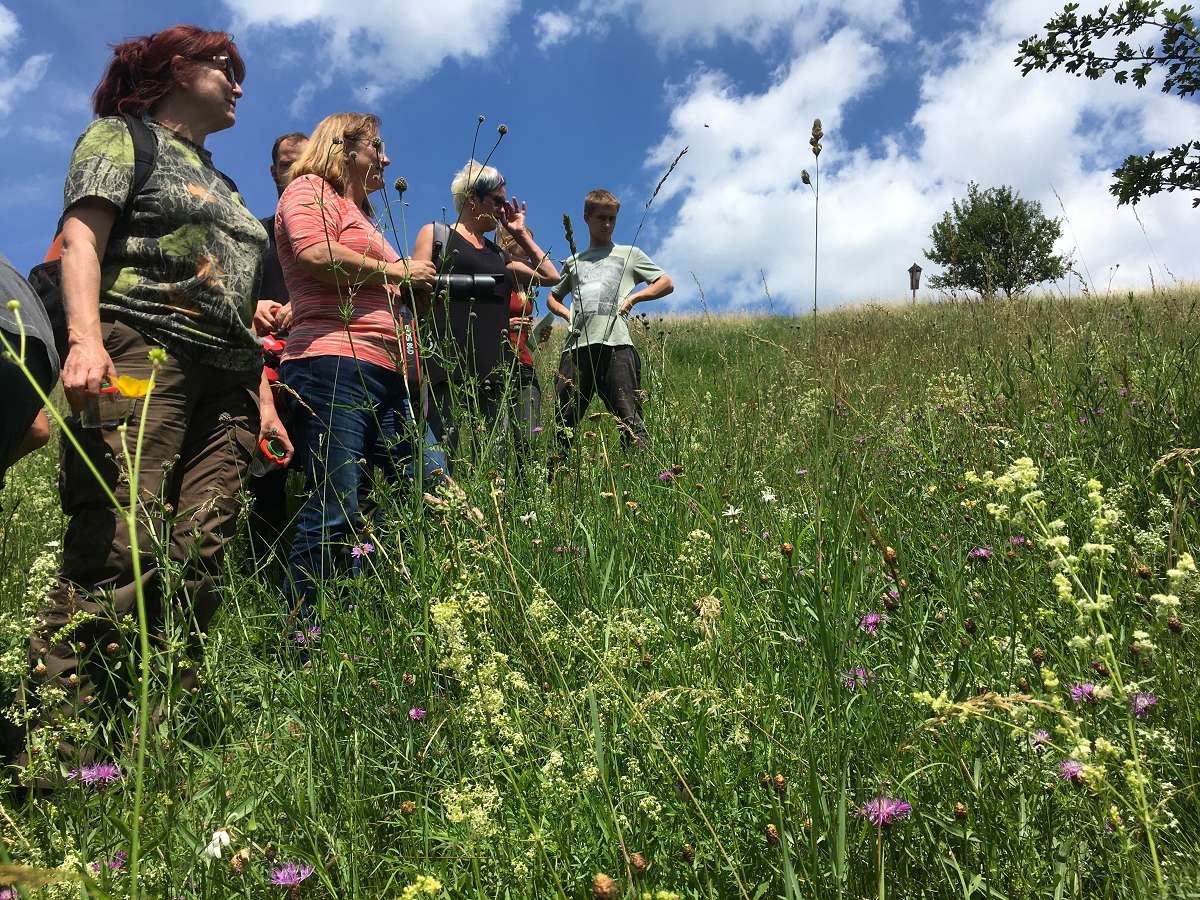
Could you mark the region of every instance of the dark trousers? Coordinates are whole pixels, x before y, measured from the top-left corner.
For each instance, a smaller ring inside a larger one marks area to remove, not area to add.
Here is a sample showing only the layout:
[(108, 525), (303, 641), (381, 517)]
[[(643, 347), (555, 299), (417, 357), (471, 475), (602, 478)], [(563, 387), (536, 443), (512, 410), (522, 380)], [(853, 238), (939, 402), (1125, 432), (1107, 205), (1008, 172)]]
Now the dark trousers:
[(507, 441), (511, 432), (518, 470), (522, 467), (540, 416), (541, 392), (534, 369), (522, 364), (513, 364), (503, 377), (495, 373), (480, 385), (456, 385), (448, 380), (432, 386), (430, 390), (429, 419), (435, 436), (451, 459), (457, 455), (464, 425), (468, 427), (472, 452), (477, 453), (487, 441), (478, 440), (480, 436), (490, 439), (497, 467), (503, 467), (507, 457)]
[(623, 444), (644, 447), (648, 444), (648, 436), (642, 416), (641, 366), (639, 352), (632, 346), (589, 345), (562, 353), (556, 381), (558, 435), (561, 443), (566, 441), (564, 428), (574, 429), (583, 418), (595, 393), (599, 393), (607, 409), (620, 420)]
[[(185, 692), (195, 684), (201, 637), (219, 604), (214, 582), (220, 569), (225, 542), (235, 529), (239, 492), (247, 470), (258, 425), (257, 390), (259, 371), (233, 372), (170, 358), (159, 369), (147, 412), (137, 488), (137, 526), (138, 554), (152, 646), (161, 652), (165, 645), (168, 610), (186, 635), (184, 659), (164, 658), (177, 669), (174, 688)], [(34, 687), (48, 683), (65, 691), (61, 714), (73, 718), (83, 709), (101, 706), (98, 690), (129, 655), (137, 633), (119, 622), (128, 615), (137, 618), (136, 589), (130, 531), (76, 450), (64, 436), (59, 486), (63, 511), (69, 518), (63, 542), (62, 567), (30, 641), (29, 659)], [(124, 447), (133, 458), (143, 401), (135, 400), (124, 435), (115, 428), (81, 429), (75, 417), (69, 426), (120, 505), (127, 508), (132, 494)], [(149, 378), (148, 343), (136, 330), (119, 323), (104, 324), (104, 344), (119, 375)], [(164, 598), (160, 556), (170, 560), (172, 594)], [(74, 756), (75, 748), (60, 744), (60, 755)]]

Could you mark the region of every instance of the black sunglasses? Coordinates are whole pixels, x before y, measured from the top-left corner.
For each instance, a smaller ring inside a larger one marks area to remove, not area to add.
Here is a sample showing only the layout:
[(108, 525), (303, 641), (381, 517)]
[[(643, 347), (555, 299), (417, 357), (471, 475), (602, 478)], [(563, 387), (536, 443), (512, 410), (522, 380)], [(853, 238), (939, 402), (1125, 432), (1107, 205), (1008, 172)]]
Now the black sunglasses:
[(223, 54), (209, 57), (198, 57), (193, 59), (198, 62), (213, 64), (222, 71), (231, 86), (240, 84), (242, 79), (237, 78), (236, 66), (232, 57), (228, 55)]

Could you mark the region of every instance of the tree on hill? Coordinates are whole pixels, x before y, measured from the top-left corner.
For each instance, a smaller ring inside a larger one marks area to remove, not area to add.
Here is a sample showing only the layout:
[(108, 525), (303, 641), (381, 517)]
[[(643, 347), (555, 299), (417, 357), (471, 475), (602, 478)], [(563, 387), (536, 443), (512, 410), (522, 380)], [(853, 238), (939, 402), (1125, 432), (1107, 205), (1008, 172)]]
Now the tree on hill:
[(1011, 187), (1005, 186), (981, 190), (978, 184), (970, 182), (966, 200), (954, 200), (952, 209), (933, 227), (930, 237), (932, 248), (924, 252), (927, 258), (943, 267), (943, 272), (932, 277), (929, 282), (933, 287), (955, 293), (962, 291), (977, 293), (981, 298), (992, 299), (998, 292), (1011, 299), (1036, 284), (1062, 277), (1067, 271), (1067, 258), (1053, 254), (1054, 245), (1061, 233), (1059, 221), (1044, 216), (1040, 202), (1023, 200)]
[[(1022, 41), (1015, 62), (1025, 76), (1035, 69), (1052, 71), (1060, 67), (1076, 76), (1097, 80), (1110, 73), (1118, 84), (1132, 83), (1141, 90), (1157, 68), (1163, 75), (1162, 91), (1186, 98), (1200, 90), (1200, 33), (1190, 5), (1167, 9), (1163, 0), (1125, 0), (1113, 8), (1104, 5), (1094, 14), (1078, 15), (1079, 4), (1071, 3), (1045, 26), (1045, 35), (1034, 35)], [(1133, 203), (1159, 192), (1180, 190), (1200, 192), (1200, 140), (1191, 140), (1162, 152), (1128, 156), (1114, 174), (1115, 180), (1110, 189), (1120, 204)], [(1134, 45), (1125, 38), (1149, 37), (1149, 43)], [(1200, 195), (1193, 199), (1193, 207), (1200, 207)]]

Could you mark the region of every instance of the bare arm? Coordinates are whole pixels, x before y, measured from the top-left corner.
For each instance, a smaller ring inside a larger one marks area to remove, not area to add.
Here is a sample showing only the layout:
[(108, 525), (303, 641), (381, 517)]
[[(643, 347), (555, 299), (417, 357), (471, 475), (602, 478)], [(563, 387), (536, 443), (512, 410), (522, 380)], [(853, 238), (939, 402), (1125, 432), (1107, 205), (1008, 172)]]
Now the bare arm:
[(622, 301), (620, 312), (623, 315), (627, 313), (638, 303), (659, 299), (668, 295), (673, 292), (674, 286), (670, 277), (665, 273), (642, 289), (631, 294)]
[(74, 409), (81, 408), (85, 393), (96, 393), (102, 381), (115, 379), (117, 374), (110, 357), (103, 345), (99, 308), (101, 266), (112, 227), (117, 217), (117, 209), (107, 201), (90, 198), (73, 205), (64, 218), (61, 263), (63, 302), (67, 320), (69, 349), (62, 370), (62, 380), (68, 399)]
[(306, 248), (296, 255), (297, 263), (309, 274), (323, 283), (334, 284), (347, 281), (360, 285), (369, 284), (385, 284), (398, 285), (410, 276), (416, 288), (428, 290), (432, 288), (435, 272), (431, 263), (413, 258), (392, 263), (366, 256), (335, 241), (321, 241)]
[(547, 298), (547, 306), (548, 310), (564, 320), (569, 320), (570, 314), (568, 309), (559, 299), (555, 297), (553, 293), (550, 293)]
[(552, 263), (548, 263), (553, 274), (545, 274), (540, 270), (535, 270), (525, 263), (517, 260), (510, 260), (506, 267), (512, 273), (519, 289), (526, 292), (532, 285), (545, 286), (553, 286), (559, 282), (560, 276)]

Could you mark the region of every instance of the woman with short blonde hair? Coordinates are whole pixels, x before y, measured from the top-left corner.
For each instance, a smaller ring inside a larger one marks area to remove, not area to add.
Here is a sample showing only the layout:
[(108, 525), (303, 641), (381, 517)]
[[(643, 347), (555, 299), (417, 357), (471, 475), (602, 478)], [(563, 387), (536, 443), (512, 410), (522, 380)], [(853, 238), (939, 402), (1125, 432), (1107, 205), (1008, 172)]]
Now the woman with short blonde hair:
[[(529, 316), (510, 317), (510, 301), (519, 277), (523, 284), (557, 284), (558, 271), (526, 228), (526, 206), (515, 198), (508, 200), (504, 176), (496, 169), (471, 160), (452, 177), (450, 190), (459, 219), (452, 225), (423, 225), (414, 242), (413, 259), (432, 261), (442, 274), (491, 276), (490, 289), (472, 287), (466, 296), (451, 290), (435, 298), (432, 325), (439, 357), (430, 361), (428, 378), (432, 400), (430, 415), (436, 436), (451, 453), (457, 446), (457, 420), (465, 413), (477, 415), (497, 440), (501, 458), (508, 420), (521, 387), (516, 342), (510, 341), (511, 328), (526, 328)], [(506, 254), (487, 235), (501, 227), (511, 235), (527, 263)]]

